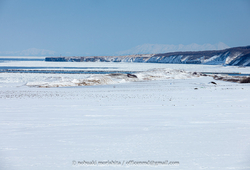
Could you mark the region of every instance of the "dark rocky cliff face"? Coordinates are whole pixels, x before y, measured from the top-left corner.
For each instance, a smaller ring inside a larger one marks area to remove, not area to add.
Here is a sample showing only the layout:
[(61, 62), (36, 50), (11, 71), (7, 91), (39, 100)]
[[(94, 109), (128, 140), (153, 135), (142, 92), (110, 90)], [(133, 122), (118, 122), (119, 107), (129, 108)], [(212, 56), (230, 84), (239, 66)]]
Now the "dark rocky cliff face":
[(244, 66), (250, 66), (250, 45), (245, 47), (238, 47), (230, 48), (223, 50), (206, 51), (190, 52), (175, 52), (159, 54), (148, 54), (120, 56), (100, 56), (78, 57), (46, 57), (45, 61), (52, 62), (134, 62), (157, 63), (161, 63), (184, 64), (200, 64), (217, 65), (221, 65)]

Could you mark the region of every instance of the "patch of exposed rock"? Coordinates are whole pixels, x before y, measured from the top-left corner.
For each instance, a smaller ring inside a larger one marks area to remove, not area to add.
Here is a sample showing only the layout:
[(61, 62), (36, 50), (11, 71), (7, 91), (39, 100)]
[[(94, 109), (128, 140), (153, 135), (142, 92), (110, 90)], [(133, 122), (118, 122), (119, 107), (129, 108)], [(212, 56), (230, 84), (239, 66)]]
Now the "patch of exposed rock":
[(228, 81), (229, 82), (244, 83), (250, 83), (250, 77), (246, 76), (226, 76), (216, 75), (211, 76), (216, 80)]

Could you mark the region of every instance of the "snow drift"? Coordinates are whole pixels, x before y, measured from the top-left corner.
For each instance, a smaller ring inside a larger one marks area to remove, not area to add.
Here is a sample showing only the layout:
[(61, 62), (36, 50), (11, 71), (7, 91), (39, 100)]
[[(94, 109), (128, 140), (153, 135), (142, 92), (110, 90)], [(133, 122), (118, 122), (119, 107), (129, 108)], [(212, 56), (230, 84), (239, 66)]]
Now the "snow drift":
[(76, 86), (86, 86), (101, 85), (114, 84), (131, 82), (140, 81), (160, 80), (169, 79), (185, 79), (199, 76), (199, 74), (194, 74), (191, 72), (187, 72), (182, 70), (168, 69), (164, 68), (166, 69), (152, 69), (147, 71), (135, 73), (136, 74), (129, 74), (115, 73), (111, 74), (95, 75), (91, 75), (88, 77), (83, 79), (79, 79), (61, 78), (60, 77), (47, 79), (44, 81), (38, 81), (30, 82), (26, 83), (27, 86), (36, 87), (48, 88), (49, 87), (55, 87)]

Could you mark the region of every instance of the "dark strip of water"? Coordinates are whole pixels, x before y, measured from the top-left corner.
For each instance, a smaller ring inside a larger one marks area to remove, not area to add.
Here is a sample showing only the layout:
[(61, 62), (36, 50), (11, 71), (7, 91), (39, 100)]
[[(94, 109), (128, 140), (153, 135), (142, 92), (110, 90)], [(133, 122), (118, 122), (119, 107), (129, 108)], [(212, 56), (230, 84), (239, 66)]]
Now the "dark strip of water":
[(227, 74), (230, 76), (250, 76), (250, 74)]
[(14, 67), (8, 66), (0, 66), (0, 69), (118, 69), (118, 67), (20, 67), (12, 66)]
[(44, 58), (38, 59), (40, 58), (0, 58), (1, 61), (45, 61), (45, 59)]
[(128, 74), (135, 73), (135, 71), (91, 71), (75, 70), (18, 70), (10, 69), (6, 69), (4, 70), (0, 70), (0, 73), (37, 73), (54, 74), (112, 74), (117, 73)]

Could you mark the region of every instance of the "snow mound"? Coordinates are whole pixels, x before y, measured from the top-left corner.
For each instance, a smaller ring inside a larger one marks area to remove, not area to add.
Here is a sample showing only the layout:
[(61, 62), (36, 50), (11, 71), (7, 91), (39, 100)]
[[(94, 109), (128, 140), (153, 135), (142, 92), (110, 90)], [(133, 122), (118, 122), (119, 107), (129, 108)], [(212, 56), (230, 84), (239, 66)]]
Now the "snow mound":
[(166, 68), (160, 68), (156, 69), (152, 69), (147, 71), (135, 73), (136, 74), (129, 74), (115, 73), (111, 74), (95, 75), (91, 75), (88, 77), (84, 79), (73, 79), (67, 78), (53, 77), (49, 78), (44, 81), (38, 81), (30, 82), (26, 83), (27, 86), (34, 87), (48, 88), (49, 87), (56, 87), (77, 86), (87, 86), (100, 85), (115, 84), (132, 82), (141, 81), (159, 80), (172, 79), (185, 79), (195, 77), (191, 72), (187, 72), (182, 70), (178, 70)]

